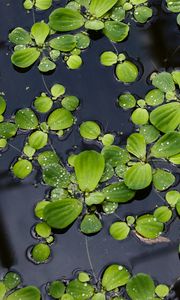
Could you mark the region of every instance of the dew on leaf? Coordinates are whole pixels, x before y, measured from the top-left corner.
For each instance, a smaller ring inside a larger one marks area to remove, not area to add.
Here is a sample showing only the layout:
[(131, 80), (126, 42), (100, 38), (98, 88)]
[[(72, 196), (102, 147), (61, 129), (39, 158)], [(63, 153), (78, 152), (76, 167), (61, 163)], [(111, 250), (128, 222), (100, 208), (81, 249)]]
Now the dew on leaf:
[(122, 163), (123, 164), (127, 163), (129, 160), (129, 154), (126, 149), (124, 149), (114, 145), (110, 145), (112, 146), (105, 146), (102, 150), (102, 152), (101, 152), (105, 159), (106, 163), (108, 163), (114, 167), (118, 166), (117, 165)]
[(117, 288), (126, 285), (130, 277), (130, 274), (126, 268), (120, 265), (110, 265), (105, 271), (102, 277), (102, 285), (106, 291), (111, 291)]
[(163, 223), (158, 221), (153, 215), (147, 214), (137, 218), (135, 228), (137, 232), (138, 233), (142, 236), (149, 239), (154, 239), (160, 236), (163, 231), (164, 227), (164, 225)]
[(111, 16), (110, 16), (112, 20), (119, 22), (123, 21), (125, 18), (125, 10), (120, 6), (118, 7), (114, 7), (112, 11)]
[(76, 47), (79, 49), (85, 49), (89, 47), (90, 43), (90, 39), (88, 35), (84, 33), (80, 32), (81, 33), (77, 33), (75, 36), (76, 42)]
[(168, 189), (175, 181), (175, 176), (171, 173), (165, 170), (161, 169), (156, 169), (153, 175), (153, 183), (154, 185), (157, 190), (162, 191)]
[(44, 73), (54, 70), (56, 68), (56, 64), (49, 59), (50, 58), (44, 57), (43, 57), (38, 66), (39, 71), (43, 72)]
[(102, 176), (100, 180), (100, 182), (105, 182), (111, 179), (114, 175), (114, 169), (111, 164), (107, 163), (105, 164), (105, 168)]
[(128, 295), (132, 300), (137, 300), (142, 299), (140, 300), (154, 299), (155, 295), (155, 286), (153, 281), (151, 277), (148, 275), (141, 273), (139, 273), (131, 278), (128, 282), (126, 288)]
[(146, 94), (145, 99), (146, 103), (151, 106), (156, 106), (162, 104), (164, 101), (164, 94), (161, 90), (157, 89), (154, 89), (150, 91)]
[(48, 150), (50, 151), (44, 151), (39, 154), (37, 159), (38, 161), (38, 162), (42, 168), (52, 164), (58, 164), (59, 160), (59, 158), (55, 152)]
[(151, 149), (151, 156), (153, 156), (157, 158), (168, 158), (179, 153), (180, 137), (180, 132), (171, 132), (164, 135), (155, 143)]
[(103, 193), (101, 192), (93, 192), (95, 193), (90, 193), (85, 199), (86, 206), (87, 204), (88, 206), (100, 204), (104, 201), (105, 197)]
[(80, 226), (81, 232), (88, 235), (89, 234), (93, 234), (99, 232), (102, 228), (102, 224), (98, 217), (94, 214), (90, 214), (88, 215), (89, 214), (85, 215), (82, 221)]
[(105, 295), (106, 294), (100, 293), (96, 293), (98, 294), (94, 294), (94, 297), (93, 295), (92, 300), (106, 300)]
[(108, 215), (109, 214), (113, 214), (116, 210), (118, 207), (118, 203), (114, 202), (112, 202), (104, 201), (102, 205), (104, 213)]
[(87, 300), (91, 298), (92, 297), (94, 293), (94, 289), (91, 285), (87, 283), (83, 283), (81, 282), (77, 279), (70, 281), (66, 289), (66, 293), (72, 296), (74, 300), (79, 300), (79, 299), (83, 300)]
[(128, 36), (129, 30), (129, 26), (126, 24), (122, 22), (110, 21), (106, 21), (105, 24), (105, 28), (104, 26), (103, 32), (108, 38), (110, 40), (114, 42), (120, 42), (124, 40)]
[(172, 75), (170, 73), (166, 72), (162, 72), (160, 73), (155, 75), (152, 80), (152, 84), (157, 88), (163, 92), (166, 93), (172, 91), (176, 90), (175, 89), (175, 86)]
[(67, 190), (60, 188), (54, 188), (51, 192), (51, 201), (58, 201), (62, 199), (68, 198), (68, 194)]
[(25, 108), (17, 111), (15, 115), (15, 120), (16, 124), (20, 129), (27, 130), (36, 129), (36, 128), (38, 125), (38, 121), (37, 117), (33, 111), (29, 108)]
[(21, 283), (21, 279), (20, 275), (14, 272), (8, 272), (5, 276), (3, 280), (3, 282), (7, 290), (11, 290), (15, 288)]
[(160, 132), (152, 125), (151, 125), (148, 124), (144, 125), (140, 127), (140, 131), (139, 131), (141, 135), (143, 135), (147, 144), (149, 144), (156, 141), (158, 138), (160, 134)]
[(121, 107), (125, 110), (127, 110), (135, 107), (136, 105), (136, 101), (135, 97), (131, 94), (130, 93), (127, 93), (120, 95), (118, 99), (118, 103), (120, 107)]
[(119, 182), (117, 183), (113, 183), (109, 185), (103, 189), (103, 193), (105, 197), (108, 202), (125, 203), (129, 201), (134, 197), (135, 193), (135, 192), (127, 187), (124, 183), (125, 182)]
[(4, 123), (0, 123), (0, 137), (6, 139), (10, 138), (16, 135), (17, 129), (17, 128), (16, 124), (8, 122), (2, 122)]
[(8, 37), (9, 37), (9, 40), (16, 45), (26, 45), (30, 43), (31, 42), (32, 42), (30, 35), (27, 31), (20, 27), (15, 28), (12, 32), (11, 30), (11, 32)]
[(53, 187), (57, 187), (66, 188), (70, 183), (70, 175), (65, 168), (61, 166), (62, 165), (55, 163), (51, 163), (53, 164), (47, 164), (47, 165), (43, 167), (43, 179), (45, 183)]
[(135, 8), (134, 13), (134, 17), (137, 22), (142, 23), (146, 23), (148, 20), (149, 19), (152, 17), (153, 11), (152, 9), (147, 6), (139, 6)]

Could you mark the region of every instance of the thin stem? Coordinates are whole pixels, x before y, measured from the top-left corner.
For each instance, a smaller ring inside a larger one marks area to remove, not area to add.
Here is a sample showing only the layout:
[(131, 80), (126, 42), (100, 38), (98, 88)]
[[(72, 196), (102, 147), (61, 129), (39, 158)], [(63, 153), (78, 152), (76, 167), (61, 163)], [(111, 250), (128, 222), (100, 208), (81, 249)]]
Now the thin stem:
[(33, 23), (37, 22), (36, 21), (34, 9), (33, 7), (32, 10)]
[(90, 267), (92, 271), (94, 277), (97, 283), (97, 280), (98, 282), (97, 277), (94, 270), (91, 258), (89, 249), (88, 240), (87, 236), (85, 236), (85, 242), (87, 255)]
[(116, 47), (113, 43), (113, 42), (110, 41), (110, 42), (114, 49), (117, 55), (119, 54), (119, 53)]
[(41, 75), (43, 83), (45, 88), (49, 95), (50, 94), (51, 96), (51, 93), (46, 83), (44, 75), (43, 74)]
[(13, 145), (8, 142), (8, 145), (20, 153), (23, 154), (23, 152)]

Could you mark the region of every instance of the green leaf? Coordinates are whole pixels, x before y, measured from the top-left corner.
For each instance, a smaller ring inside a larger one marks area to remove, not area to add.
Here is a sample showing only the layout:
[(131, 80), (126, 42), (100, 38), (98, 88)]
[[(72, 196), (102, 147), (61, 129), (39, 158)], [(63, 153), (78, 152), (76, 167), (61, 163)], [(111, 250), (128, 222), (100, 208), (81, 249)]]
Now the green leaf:
[(92, 140), (97, 139), (101, 132), (101, 130), (99, 126), (96, 122), (92, 121), (85, 121), (87, 122), (83, 122), (80, 126), (80, 134), (83, 138)]
[(101, 152), (104, 157), (106, 162), (114, 167), (115, 167), (119, 164), (126, 164), (129, 160), (130, 159), (129, 154), (126, 149), (124, 149), (114, 145), (109, 145), (111, 146), (105, 146), (102, 150), (102, 152)]
[(49, 164), (44, 167), (43, 168), (43, 179), (45, 183), (51, 186), (56, 187), (67, 188), (70, 183), (70, 175), (65, 168), (61, 166), (62, 165), (55, 163), (51, 163), (53, 164)]
[(180, 142), (180, 132), (171, 132), (164, 135), (155, 143), (151, 149), (151, 156), (153, 156), (157, 158), (168, 158), (177, 154), (180, 152), (180, 146), (179, 148)]
[(66, 289), (66, 293), (67, 293), (72, 296), (74, 300), (87, 300), (91, 298), (92, 297), (94, 293), (94, 289), (91, 285), (87, 283), (83, 283), (81, 282), (77, 279), (70, 281)]
[(32, 9), (33, 8), (33, 4), (32, 0), (25, 0), (23, 3), (24, 8), (28, 10)]
[(107, 201), (111, 202), (120, 203), (125, 203), (129, 201), (135, 196), (135, 192), (127, 187), (124, 183), (125, 182), (117, 182), (119, 183), (114, 183), (104, 188), (102, 192), (103, 192), (104, 196), (105, 196)]
[(44, 73), (54, 70), (56, 68), (56, 64), (50, 60), (46, 57), (43, 57), (38, 66), (39, 71)]
[(156, 128), (164, 133), (171, 132), (169, 131), (174, 131), (178, 126), (180, 123), (180, 103), (176, 102), (173, 102), (166, 104), (159, 107), (152, 111), (150, 115), (150, 120), (151, 122)]
[(146, 103), (151, 106), (156, 106), (162, 104), (164, 101), (164, 94), (161, 90), (157, 89), (154, 89), (150, 91), (146, 94), (145, 99)]
[(156, 189), (160, 191), (163, 191), (169, 188), (175, 181), (175, 176), (169, 172), (162, 169), (156, 169), (153, 175), (153, 183)]
[(100, 182), (104, 182), (107, 181), (113, 177), (114, 173), (114, 169), (111, 164), (107, 163), (105, 164), (105, 168), (102, 176)]
[(166, 200), (171, 207), (174, 208), (178, 201), (180, 201), (180, 193), (178, 191), (174, 190), (167, 192), (165, 197), (166, 199)]
[(170, 290), (168, 286), (163, 284), (159, 284), (161, 285), (156, 286), (155, 292), (158, 297), (163, 298), (167, 296), (169, 294)]
[(57, 83), (55, 84), (51, 87), (51, 93), (53, 97), (54, 101), (55, 100), (59, 97), (65, 94), (66, 90), (66, 88), (62, 85)]
[(148, 1), (146, 0), (130, 0), (130, 2), (131, 4), (136, 6), (137, 5), (143, 4), (144, 3)]
[(175, 86), (172, 75), (170, 73), (166, 72), (162, 72), (157, 74), (156, 74), (152, 80), (152, 84), (157, 88), (163, 92), (165, 93), (174, 91), (175, 90)]
[(136, 109), (135, 109), (131, 116), (132, 122), (137, 125), (144, 125), (148, 123), (149, 118), (149, 114), (147, 110), (143, 108), (138, 108)]
[(105, 28), (104, 26), (103, 32), (111, 41), (116, 42), (120, 42), (124, 40), (128, 35), (129, 31), (129, 26), (126, 24), (121, 22), (111, 21), (106, 21), (105, 24)]
[(112, 202), (104, 201), (102, 205), (104, 213), (107, 215), (109, 214), (113, 214), (116, 210), (118, 207), (118, 203)]
[(8, 272), (5, 276), (3, 280), (4, 283), (7, 290), (11, 290), (15, 288), (21, 283), (21, 279), (20, 275), (14, 272)]
[(134, 96), (132, 94), (128, 93), (123, 93), (125, 94), (120, 95), (118, 99), (118, 103), (120, 107), (121, 107), (125, 110), (127, 110), (135, 107), (136, 105), (136, 100)]
[(5, 296), (6, 292), (6, 288), (3, 282), (0, 282), (0, 300), (3, 300)]
[(146, 144), (144, 136), (138, 133), (133, 133), (128, 137), (127, 142), (126, 149), (132, 154), (140, 159), (144, 160), (146, 156)]
[[(179, 87), (180, 89), (180, 71), (178, 70), (176, 70), (171, 73), (171, 74), (176, 85), (177, 84)], [(179, 17), (180, 19), (180, 15), (179, 13)]]
[(8, 296), (7, 295), (7, 300), (33, 300), (31, 299), (36, 300), (40, 300), (41, 296), (39, 289), (37, 289), (37, 288), (33, 286), (30, 286), (20, 289), (17, 290)]
[(16, 114), (15, 115), (15, 120), (16, 124), (20, 129), (29, 130), (36, 129), (36, 128), (38, 125), (38, 120), (34, 112), (29, 108), (23, 108), (25, 109), (18, 110)]
[(85, 33), (79, 32), (81, 33), (77, 33), (75, 36), (76, 43), (76, 47), (79, 49), (87, 49), (85, 48), (89, 47), (91, 41), (88, 35)]
[(175, 155), (170, 157), (169, 160), (171, 162), (174, 164), (180, 164), (180, 153), (179, 153)]
[(96, 204), (94, 205), (100, 204), (104, 201), (105, 197), (103, 193), (101, 192), (95, 192), (93, 193), (92, 193), (85, 198), (85, 201), (86, 205), (90, 206)]
[(152, 17), (153, 11), (152, 9), (146, 6), (139, 6), (135, 8), (134, 13), (134, 18), (135, 18), (137, 22), (141, 23), (145, 23), (149, 20), (148, 19)]
[(47, 122), (51, 130), (61, 130), (69, 128), (73, 125), (74, 119), (72, 113), (67, 110), (63, 108), (59, 108), (55, 110), (49, 115)]
[(104, 23), (102, 21), (98, 20), (88, 20), (87, 22), (86, 20), (85, 27), (86, 29), (91, 30), (96, 30), (94, 31), (102, 30), (104, 27)]
[(46, 244), (44, 243), (41, 243), (37, 244), (33, 247), (32, 252), (32, 257), (35, 263), (39, 263), (37, 264), (43, 263), (47, 261), (51, 253), (50, 247)]
[(180, 2), (177, 0), (166, 0), (168, 8), (171, 12), (175, 12), (176, 13), (180, 12)]
[(94, 297), (93, 295), (92, 300), (106, 300), (105, 295), (102, 293), (96, 293), (98, 294), (94, 294)]
[(48, 141), (48, 137), (47, 133), (45, 133), (41, 131), (38, 130), (38, 131), (33, 132), (29, 137), (28, 142), (31, 147), (37, 150), (38, 150), (46, 146)]
[(6, 103), (5, 99), (1, 96), (0, 97), (0, 115), (1, 115), (5, 112), (6, 108)]
[(81, 66), (83, 62), (82, 63), (82, 58), (78, 55), (76, 54), (72, 54), (74, 55), (70, 55), (66, 63), (68, 64), (66, 65), (70, 68), (68, 69), (75, 70), (81, 67)]
[(38, 112), (42, 113), (46, 113), (52, 108), (53, 102), (50, 97), (47, 97), (46, 95), (42, 95), (38, 97), (37, 97), (34, 102), (34, 106)]
[(164, 224), (163, 223), (158, 221), (153, 215), (152, 215), (147, 214), (140, 217), (136, 220), (136, 223), (135, 230), (142, 236), (149, 239), (154, 239), (158, 237), (162, 234), (164, 228)]
[(39, 9), (40, 10), (46, 10), (50, 8), (52, 4), (52, 0), (36, 0), (35, 3), (35, 7)]
[(123, 63), (119, 63), (116, 68), (116, 70), (115, 72), (118, 79), (124, 83), (130, 83), (135, 82), (138, 76), (138, 70), (137, 66), (133, 63), (129, 61), (124, 61)]
[(85, 215), (81, 223), (81, 224), (80, 228), (82, 233), (87, 234), (93, 234), (99, 232), (102, 228), (102, 226), (101, 222), (98, 217), (94, 214), (89, 214), (91, 215)]
[(25, 68), (29, 67), (38, 59), (40, 55), (40, 51), (35, 48), (28, 48), (24, 49), (15, 51), (11, 57), (11, 62), (16, 66), (20, 68)]
[(44, 43), (46, 39), (49, 34), (50, 28), (49, 30), (49, 26), (46, 23), (42, 22), (37, 22), (39, 23), (35, 23), (32, 27), (31, 30), (31, 34), (35, 40), (35, 41), (38, 46), (42, 46)]
[(162, 207), (158, 207), (154, 212), (154, 217), (160, 222), (165, 223), (169, 221), (171, 219), (172, 215), (172, 211), (166, 206), (160, 206)]
[(80, 102), (79, 99), (75, 96), (66, 96), (66, 97), (62, 99), (61, 103), (63, 107), (69, 111), (73, 111), (76, 110)]
[(107, 66), (112, 66), (112, 65), (117, 63), (118, 58), (117, 56), (114, 52), (110, 51), (106, 51), (102, 53), (100, 57), (100, 61), (102, 65)]
[(147, 187), (151, 184), (152, 180), (152, 170), (151, 166), (147, 163), (145, 164), (140, 162), (138, 163), (137, 163), (131, 167), (126, 171), (124, 176), (125, 184), (131, 189), (135, 190), (139, 190), (143, 189)]
[(113, 20), (117, 22), (120, 22), (125, 19), (125, 9), (124, 11), (123, 7), (119, 6), (120, 7), (114, 7), (112, 11), (111, 18)]
[(20, 27), (18, 27), (14, 29), (9, 35), (9, 37), (8, 35), (10, 41), (16, 45), (26, 45), (30, 43), (31, 42), (31, 38), (29, 33), (27, 31)]
[(145, 300), (153, 300), (155, 296), (155, 286), (153, 281), (151, 277), (148, 275), (141, 273), (139, 273), (131, 278), (128, 282), (126, 288), (126, 290), (129, 296), (132, 300), (140, 300), (138, 299)]
[(62, 299), (60, 298), (64, 295), (65, 291), (65, 287), (64, 283), (58, 280), (56, 281), (51, 282), (48, 288), (48, 293), (52, 298), (57, 299)]
[(118, 0), (91, 0), (90, 6), (89, 9), (90, 13), (98, 18), (102, 17), (105, 14), (116, 4)]
[(55, 152), (51, 151), (45, 151), (41, 153), (40, 153), (37, 158), (38, 162), (42, 168), (43, 168), (49, 165), (54, 164), (58, 164), (59, 160), (59, 158)]
[(129, 234), (130, 230), (129, 226), (125, 223), (127, 222), (117, 222), (113, 223), (110, 227), (110, 233), (113, 238), (117, 240), (123, 240), (127, 238)]
[(63, 229), (67, 227), (75, 221), (81, 213), (83, 208), (82, 204), (79, 200), (71, 198), (66, 198), (68, 199), (61, 199), (61, 201), (58, 201), (52, 202), (45, 207), (44, 212), (44, 218), (48, 225), (49, 225), (53, 228), (59, 229)]
[(31, 162), (27, 161), (29, 160), (23, 159), (21, 159), (15, 163), (12, 168), (12, 170), (15, 176), (20, 179), (23, 179), (30, 175), (30, 174), (32, 171), (32, 166)]
[(4, 123), (0, 123), (0, 137), (3, 138), (7, 139), (12, 137), (16, 135), (17, 129), (17, 128), (16, 124), (8, 122), (2, 122)]
[(57, 31), (62, 31), (62, 32), (75, 30), (83, 26), (84, 22), (84, 19), (82, 15), (77, 11), (71, 9), (65, 8), (59, 8), (57, 9), (56, 9), (50, 14), (49, 19), (49, 24), (51, 28)]
[(111, 291), (117, 288), (126, 285), (130, 277), (130, 274), (126, 268), (120, 265), (115, 264), (110, 266), (105, 270), (105, 271), (102, 278), (102, 283), (103, 289), (104, 287), (106, 291)]
[(90, 151), (85, 151), (80, 153), (76, 158), (74, 164), (75, 171), (77, 179), (80, 189), (84, 192), (90, 192), (94, 190), (97, 186), (102, 176), (105, 166), (104, 157), (100, 154), (98, 152), (89, 150)]
[(160, 134), (158, 130), (152, 125), (143, 125), (140, 129), (140, 134), (144, 136), (146, 143), (149, 144), (157, 140)]
[(49, 43), (50, 47), (57, 50), (64, 52), (68, 52), (72, 50), (76, 47), (76, 40), (74, 35), (66, 34), (68, 35), (63, 35), (56, 38), (50, 40)]

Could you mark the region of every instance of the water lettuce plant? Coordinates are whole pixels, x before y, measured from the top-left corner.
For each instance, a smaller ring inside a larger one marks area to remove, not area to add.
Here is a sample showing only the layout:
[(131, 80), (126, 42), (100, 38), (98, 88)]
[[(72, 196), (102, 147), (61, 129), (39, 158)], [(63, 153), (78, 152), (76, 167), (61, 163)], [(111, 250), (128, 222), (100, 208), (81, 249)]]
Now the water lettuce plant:
[(30, 10), (34, 8), (34, 7), (38, 10), (46, 10), (50, 8), (52, 6), (53, 0), (24, 0), (23, 5), (25, 9)]
[(9, 35), (10, 42), (14, 44), (14, 51), (11, 57), (11, 60), (14, 65), (19, 68), (24, 69), (31, 67), (38, 60), (38, 67), (39, 71), (44, 73), (52, 71), (56, 68), (56, 61), (62, 56), (67, 65), (70, 69), (78, 69), (82, 64), (82, 60), (80, 56), (82, 50), (88, 47), (90, 43), (90, 40), (87, 34), (80, 32), (74, 35), (70, 34), (58, 35), (54, 35), (51, 30), (48, 24), (43, 21), (34, 24), (29, 32), (20, 27), (15, 28)]
[[(104, 300), (106, 299), (123, 300), (127, 299), (125, 295), (128, 295), (128, 299), (135, 300), (139, 300), (140, 296), (142, 300), (155, 299), (163, 299), (167, 296), (170, 295), (172, 290), (166, 284), (157, 284), (150, 275), (143, 273), (132, 274), (125, 266), (116, 263), (105, 267), (100, 276), (98, 281), (95, 281), (94, 274), (93, 275), (87, 272), (81, 271), (76, 272), (74, 278), (68, 279), (64, 278), (54, 280), (43, 285), (43, 290), (46, 294), (46, 295), (52, 299), (73, 300), (86, 300), (90, 299), (95, 300)], [(7, 272), (0, 283), (0, 295), (1, 299), (14, 300), (41, 300), (41, 292), (36, 286), (30, 286), (22, 287), (21, 279), (18, 273), (14, 272)]]

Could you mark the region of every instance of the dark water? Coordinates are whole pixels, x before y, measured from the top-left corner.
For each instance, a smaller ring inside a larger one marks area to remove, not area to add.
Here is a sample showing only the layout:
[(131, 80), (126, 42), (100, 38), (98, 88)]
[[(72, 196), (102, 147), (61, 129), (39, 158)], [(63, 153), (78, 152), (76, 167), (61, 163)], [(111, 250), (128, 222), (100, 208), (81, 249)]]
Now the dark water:
[[(116, 142), (123, 141), (133, 131), (133, 126), (128, 120), (130, 116), (130, 112), (122, 112), (116, 105), (116, 98), (124, 91), (129, 91), (142, 98), (150, 88), (147, 84), (147, 78), (153, 71), (180, 66), (179, 35), (179, 30), (176, 24), (176, 16), (162, 9), (163, 2), (155, 0), (153, 4), (155, 15), (151, 22), (143, 26), (136, 24), (133, 20), (129, 19), (132, 25), (130, 35), (126, 41), (116, 45), (119, 52), (125, 52), (143, 66), (143, 73), (140, 80), (130, 86), (126, 86), (116, 81), (113, 75), (113, 67), (107, 68), (102, 67), (99, 62), (99, 55), (106, 50), (113, 50), (112, 44), (104, 37), (92, 42), (91, 46), (83, 55), (84, 65), (79, 71), (69, 71), (60, 59), (57, 69), (51, 76), (45, 75), (45, 80), (48, 87), (57, 82), (61, 83), (67, 87), (67, 93), (78, 96), (81, 100), (81, 106), (77, 113), (78, 124), (85, 120), (98, 120), (106, 132), (123, 132), (123, 136), (118, 138)], [(9, 171), (10, 164), (20, 153), (11, 146), (0, 158), (0, 251), (1, 262), (0, 273), (2, 274), (10, 268), (16, 270), (22, 275), (24, 284), (34, 284), (40, 286), (49, 281), (62, 277), (71, 278), (75, 269), (90, 270), (86, 248), (85, 237), (77, 230), (78, 221), (64, 235), (56, 235), (56, 242), (52, 247), (53, 259), (47, 264), (36, 266), (26, 259), (26, 249), (36, 242), (30, 232), (33, 225), (36, 221), (33, 212), (33, 208), (36, 203), (44, 198), (47, 188), (39, 184), (35, 185), (36, 172), (29, 178), (22, 183), (18, 183), (14, 180)], [(165, 235), (172, 241), (170, 243), (147, 245), (142, 243), (132, 235), (124, 241), (118, 242), (112, 239), (108, 233), (109, 225), (116, 219), (115, 215), (103, 217), (104, 225), (103, 229), (99, 234), (88, 238), (89, 251), (96, 276), (100, 275), (105, 266), (116, 262), (127, 266), (133, 273), (142, 272), (148, 273), (158, 282), (172, 285), (180, 275), (180, 266), (178, 254), (178, 247), (180, 231), (180, 222), (176, 217)], [(43, 79), (35, 65), (29, 72), (21, 73), (14, 69), (10, 61), (11, 49), (7, 39), (8, 32), (19, 25), (28, 29), (33, 25), (32, 13), (27, 14), (22, 7), (21, 1), (7, 0), (0, 0), (0, 91), (4, 91), (7, 102), (6, 118), (10, 117), (18, 108), (30, 106), (33, 99), (45, 89)], [(117, 213), (122, 218), (129, 214), (141, 214), (154, 209), (156, 205), (164, 205), (160, 197), (152, 190), (149, 194), (119, 208)], [(80, 139), (75, 127), (68, 138), (62, 141), (55, 137), (51, 141), (60, 157), (65, 161), (68, 153), (76, 144), (79, 150), (90, 147)], [(21, 150), (25, 136), (18, 136), (10, 143)], [(42, 13), (38, 12), (36, 16), (36, 21), (46, 18), (49, 12)], [(180, 299), (178, 290), (179, 286), (178, 281), (176, 287), (177, 295), (176, 299)], [(61, 1), (62, 5), (66, 1)]]

